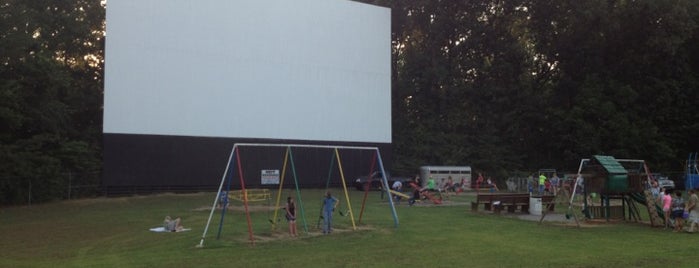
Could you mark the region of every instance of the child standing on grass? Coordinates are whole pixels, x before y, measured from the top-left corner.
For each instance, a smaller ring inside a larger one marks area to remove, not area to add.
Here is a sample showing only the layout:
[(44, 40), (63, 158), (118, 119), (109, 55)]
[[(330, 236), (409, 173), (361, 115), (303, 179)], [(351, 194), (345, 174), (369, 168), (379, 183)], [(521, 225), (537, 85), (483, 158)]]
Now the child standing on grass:
[(663, 189), (662, 187), (660, 196), (661, 198), (661, 204), (662, 204), (665, 221), (665, 228), (667, 228), (671, 226), (670, 221), (670, 211), (672, 199), (669, 192), (664, 188)]
[(292, 237), (296, 237), (297, 236), (296, 227), (296, 221), (295, 223), (296, 218), (295, 203), (293, 198), (288, 196), (287, 200), (286, 209), (285, 207), (286, 213), (286, 218), (288, 222), (289, 228), (289, 232)]
[(682, 231), (683, 225), (683, 215), (685, 207), (685, 203), (682, 197), (681, 196), (681, 191), (675, 191), (675, 198), (672, 198), (671, 207), (671, 217), (675, 222), (675, 227), (673, 231), (674, 232), (678, 232)]

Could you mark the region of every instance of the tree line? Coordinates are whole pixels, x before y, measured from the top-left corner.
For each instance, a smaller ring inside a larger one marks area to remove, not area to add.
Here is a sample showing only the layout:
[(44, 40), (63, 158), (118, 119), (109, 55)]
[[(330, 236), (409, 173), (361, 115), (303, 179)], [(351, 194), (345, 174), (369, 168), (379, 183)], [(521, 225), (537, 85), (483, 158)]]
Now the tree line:
[[(470, 165), (495, 177), (503, 178), (518, 171), (533, 171), (545, 167), (574, 172), (580, 159), (596, 154), (648, 160), (653, 170), (668, 171), (682, 170), (686, 153), (699, 150), (699, 3), (691, 0), (511, 0), (453, 1), (435, 0), (391, 1), (387, 0), (362, 0), (367, 3), (391, 8), (393, 169), (395, 173), (411, 174), (421, 165)], [(84, 174), (99, 173), (101, 162), (105, 21), (105, 2), (93, 0), (48, 1), (5, 0), (0, 5), (0, 192), (0, 204), (24, 203), (29, 186), (36, 201), (64, 198), (65, 173)], [(99, 176), (76, 176), (85, 184), (99, 184)]]
[(681, 171), (687, 154), (699, 147), (699, 2), (688, 0), (587, 1), (559, 0), (469, 1), (366, 1), (391, 8), (393, 60), (392, 95), (394, 143), (394, 168), (408, 172), (423, 164), (468, 164), (501, 179), (517, 171), (535, 171), (542, 167), (575, 172), (581, 159), (597, 154), (611, 155), (617, 158), (645, 159), (654, 171)]

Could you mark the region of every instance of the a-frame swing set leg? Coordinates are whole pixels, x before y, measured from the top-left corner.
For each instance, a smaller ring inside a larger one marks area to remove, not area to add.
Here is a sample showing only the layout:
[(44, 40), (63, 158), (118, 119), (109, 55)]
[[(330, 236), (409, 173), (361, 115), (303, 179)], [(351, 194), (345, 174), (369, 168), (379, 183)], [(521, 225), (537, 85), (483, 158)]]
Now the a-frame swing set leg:
[[(554, 204), (566, 204), (566, 200), (568, 206), (567, 210), (566, 215), (572, 214), (574, 218), (577, 227), (581, 227), (580, 226), (579, 220), (576, 213), (572, 210), (573, 198), (569, 193), (568, 189), (564, 188), (559, 191), (559, 195), (555, 197), (555, 201), (548, 204), (545, 209), (543, 209), (541, 217), (538, 224), (542, 224), (544, 219)], [(563, 202), (557, 201), (562, 197), (565, 201)], [(575, 192), (575, 187), (577, 187), (577, 183), (575, 184), (573, 192)]]
[[(239, 151), (240, 147), (234, 146), (232, 154), (229, 158), (229, 164), (226, 170), (226, 174), (228, 181), (227, 192), (230, 193), (230, 183), (231, 185), (233, 171), (229, 169), (230, 165), (236, 162), (238, 174), (240, 179), (242, 196), (243, 202), (245, 208), (246, 218), (248, 226), (249, 240), (254, 246), (254, 238), (252, 226), (249, 209), (247, 192), (245, 186), (240, 156)], [(222, 230), (224, 219), (226, 209), (224, 208), (222, 212), (217, 237), (219, 239)], [(203, 243), (203, 237), (200, 243), (201, 246)], [(219, 195), (220, 193), (220, 187), (219, 188)], [(204, 235), (206, 232), (205, 228)], [(217, 193), (217, 198), (219, 197)], [(235, 156), (233, 159), (233, 155)], [(208, 229), (208, 222), (207, 227)]]
[(378, 154), (374, 153), (373, 158), (371, 162), (371, 166), (369, 172), (367, 183), (368, 184), (364, 189), (364, 194), (362, 202), (362, 204), (359, 217), (359, 223), (361, 223), (362, 222), (363, 214), (365, 207), (365, 206), (369, 191), (370, 190), (373, 178), (372, 179), (371, 174), (373, 174), (376, 162), (377, 155)]
[[(332, 153), (330, 159), (330, 164), (328, 170), (328, 176), (326, 180), (325, 188), (326, 192), (328, 189), (332, 174), (332, 169), (334, 165), (335, 158), (334, 153)], [(320, 229), (321, 227), (321, 222), (323, 219), (323, 203), (321, 202), (320, 206), (318, 219), (317, 222), (316, 229)]]
[(356, 230), (356, 226), (353, 213), (352, 210), (348, 192), (347, 189), (346, 182), (339, 153), (338, 149), (336, 147), (334, 150), (336, 158), (337, 158), (338, 168), (340, 173), (340, 177), (341, 179), (347, 205), (353, 228), (353, 230)]
[[(298, 204), (298, 208), (301, 213), (301, 217), (303, 220), (304, 225), (303, 225), (305, 233), (308, 233), (307, 220), (306, 222), (305, 212), (301, 196), (297, 178), (295, 168), (292, 151), (290, 146), (287, 146), (285, 152), (282, 168), (281, 177), (276, 200), (274, 216), (274, 221), (278, 220), (278, 213), (280, 205), (284, 181), (286, 174), (287, 167), (291, 167), (292, 172), (292, 176), (294, 179), (296, 198)], [(273, 230), (275, 230), (275, 225), (273, 222)]]
[(288, 161), (289, 151), (289, 146), (285, 151), (284, 157), (282, 165), (282, 170), (280, 176), (280, 180), (274, 210), (273, 219), (271, 219), (272, 223), (272, 231), (276, 230), (276, 224), (278, 221), (278, 214), (281, 197), (285, 178), (287, 165)]

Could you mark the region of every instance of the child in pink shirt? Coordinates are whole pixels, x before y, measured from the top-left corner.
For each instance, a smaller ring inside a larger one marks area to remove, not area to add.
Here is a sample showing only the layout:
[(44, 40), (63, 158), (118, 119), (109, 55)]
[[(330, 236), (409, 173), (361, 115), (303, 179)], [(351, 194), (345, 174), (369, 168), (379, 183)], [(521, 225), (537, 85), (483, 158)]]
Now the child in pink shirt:
[(663, 188), (661, 192), (662, 203), (663, 213), (664, 211), (665, 224), (665, 228), (668, 228), (670, 225), (670, 208), (672, 200), (672, 199), (671, 195), (667, 193), (667, 191)]

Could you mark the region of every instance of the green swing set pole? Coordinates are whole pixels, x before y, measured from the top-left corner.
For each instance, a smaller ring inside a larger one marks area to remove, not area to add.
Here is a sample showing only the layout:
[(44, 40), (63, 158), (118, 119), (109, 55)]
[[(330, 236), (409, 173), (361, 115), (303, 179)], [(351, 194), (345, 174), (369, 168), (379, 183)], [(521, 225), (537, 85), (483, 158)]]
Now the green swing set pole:
[(287, 148), (287, 150), (290, 158), (292, 174), (294, 179), (296, 191), (297, 199), (298, 200), (302, 218), (303, 218), (304, 230), (307, 234), (308, 232), (307, 220), (306, 220), (304, 207), (300, 192), (299, 186), (294, 163), (293, 154), (289, 145)]
[(383, 181), (382, 182), (384, 186), (384, 189), (386, 192), (392, 213), (393, 218), (394, 218), (395, 227), (398, 228), (399, 222), (393, 201), (393, 197), (392, 199), (391, 196), (390, 190), (386, 176), (385, 168), (384, 167), (380, 153), (380, 152), (377, 147), (376, 152), (376, 154), (378, 159), (379, 167), (382, 173), (382, 177)]

